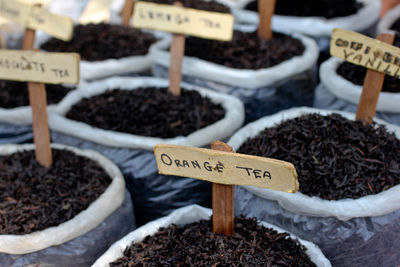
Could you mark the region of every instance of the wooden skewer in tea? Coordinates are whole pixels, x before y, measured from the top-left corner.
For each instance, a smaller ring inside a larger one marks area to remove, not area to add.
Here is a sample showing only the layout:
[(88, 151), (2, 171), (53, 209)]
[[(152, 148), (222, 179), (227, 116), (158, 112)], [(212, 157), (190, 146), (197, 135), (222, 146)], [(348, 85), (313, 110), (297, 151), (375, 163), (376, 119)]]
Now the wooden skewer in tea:
[(123, 25), (128, 26), (129, 26), (130, 20), (133, 13), (134, 7), (134, 0), (125, 0), (124, 6), (122, 12), (122, 17)]
[(257, 30), (258, 36), (264, 39), (268, 40), (272, 38), (271, 20), (274, 13), (275, 12), (276, 0), (258, 0), (259, 25)]
[[(28, 82), (28, 88), (29, 94), (30, 104), (32, 111), (32, 123), (34, 136), (35, 150), (35, 155), (38, 162), (44, 167), (49, 168), (52, 164), (52, 154), (50, 144), (50, 136), (47, 119), (47, 105), (45, 85), (42, 83), (32, 82)], [(34, 46), (35, 30), (30, 29), (26, 29), (25, 32), (23, 44), (23, 50), (33, 50)]]
[[(212, 204), (213, 214), (212, 218), (213, 226), (213, 232), (219, 234), (232, 235), (234, 231), (234, 185), (226, 185), (222, 184), (212, 183)], [(230, 152), (234, 152), (230, 146), (223, 142), (219, 141), (214, 141), (211, 145), (211, 149), (216, 150)]]
[[(173, 34), (173, 36), (170, 48), (170, 57), (169, 80), (169, 91), (174, 95), (178, 97), (181, 95), (181, 87), (180, 87), (182, 76), (181, 72), (182, 68), (182, 62), (184, 54), (185, 46), (185, 36), (181, 34)], [(179, 2), (175, 2), (174, 5), (180, 7), (184, 6)]]
[[(357, 110), (356, 116), (356, 120), (361, 120), (367, 123), (372, 123), (373, 118), (376, 112), (376, 108), (378, 101), (380, 92), (381, 92), (385, 77), (385, 74), (374, 70), (368, 69), (364, 81), (363, 88)], [(380, 34), (377, 39), (385, 43), (392, 45), (394, 41), (394, 35), (390, 34)]]

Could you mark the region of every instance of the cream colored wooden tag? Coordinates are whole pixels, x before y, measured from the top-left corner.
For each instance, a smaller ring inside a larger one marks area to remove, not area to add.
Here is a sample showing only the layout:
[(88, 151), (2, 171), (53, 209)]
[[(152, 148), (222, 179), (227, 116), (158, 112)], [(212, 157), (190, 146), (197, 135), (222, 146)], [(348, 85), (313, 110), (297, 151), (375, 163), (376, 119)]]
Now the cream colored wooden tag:
[(0, 79), (23, 81), (38, 82), (56, 84), (62, 83), (77, 84), (79, 81), (79, 66), (80, 56), (76, 53), (47, 53), (31, 51), (11, 50), (0, 50)]
[(25, 27), (32, 29), (38, 30), (42, 30), (47, 33), (53, 36), (62, 40), (68, 41), (72, 38), (73, 28), (73, 23), (72, 19), (66, 16), (62, 16), (50, 13), (50, 12), (40, 7), (27, 4), (12, 0), (0, 0), (0, 16), (14, 21), (20, 24)]
[(378, 40), (367, 37), (361, 34), (341, 29), (334, 29), (332, 35), (330, 45), (330, 51), (331, 55), (344, 59), (349, 62), (374, 70), (381, 72), (394, 77), (400, 78), (400, 48), (384, 43)]
[(221, 184), (238, 185), (246, 185), (293, 193), (298, 191), (299, 186), (297, 178), (297, 174), (293, 164), (278, 160), (241, 154), (207, 149), (181, 146), (160, 144), (155, 146), (154, 151), (156, 157), (159, 173), (161, 174), (181, 176), (199, 179)]
[(134, 10), (133, 26), (139, 28), (143, 28), (170, 32), (178, 34), (185, 34), (208, 39), (212, 39), (226, 41), (232, 40), (234, 19), (232, 15), (214, 12), (210, 12), (168, 5), (164, 5), (145, 2), (136, 2)]
[(113, 1), (114, 0), (91, 0), (87, 5), (85, 9), (81, 15), (79, 19), (79, 23), (82, 24), (95, 23), (108, 22), (110, 19), (110, 6)]

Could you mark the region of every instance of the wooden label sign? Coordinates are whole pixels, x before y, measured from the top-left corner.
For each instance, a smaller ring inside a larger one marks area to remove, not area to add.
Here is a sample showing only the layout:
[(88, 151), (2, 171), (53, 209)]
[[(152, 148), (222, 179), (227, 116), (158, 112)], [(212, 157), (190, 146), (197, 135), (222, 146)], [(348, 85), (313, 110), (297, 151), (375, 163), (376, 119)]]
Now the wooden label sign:
[(395, 77), (400, 78), (400, 48), (395, 47), (378, 40), (367, 37), (361, 34), (341, 29), (334, 29), (332, 35), (330, 46), (330, 51), (331, 55), (341, 58), (349, 62)]
[(47, 53), (31, 51), (9, 50), (0, 50), (0, 79), (10, 80), (25, 81), (49, 83), (53, 84), (68, 83), (77, 84), (79, 81), (79, 64), (80, 56), (76, 53)]
[(87, 5), (85, 9), (81, 15), (79, 19), (79, 23), (81, 24), (96, 23), (106, 22), (110, 20), (110, 6), (113, 1), (114, 0), (91, 0)]
[(57, 38), (67, 41), (72, 38), (73, 28), (73, 23), (72, 19), (66, 16), (55, 15), (40, 7), (21, 3), (17, 1), (11, 0), (0, 0), (0, 16), (14, 21), (20, 24), (25, 27), (33, 29), (39, 29)]
[(158, 168), (160, 174), (181, 176), (195, 178), (221, 184), (238, 185), (246, 185), (293, 193), (298, 191), (299, 186), (297, 178), (297, 174), (293, 164), (286, 162), (273, 159), (207, 149), (172, 145), (159, 144), (155, 146), (154, 151), (156, 157)]
[(186, 34), (203, 38), (228, 41), (232, 40), (234, 19), (232, 15), (215, 12), (211, 12), (179, 7), (175, 6), (150, 3), (146, 2), (136, 2), (134, 10), (133, 26), (139, 28), (143, 28), (171, 32), (177, 34)]

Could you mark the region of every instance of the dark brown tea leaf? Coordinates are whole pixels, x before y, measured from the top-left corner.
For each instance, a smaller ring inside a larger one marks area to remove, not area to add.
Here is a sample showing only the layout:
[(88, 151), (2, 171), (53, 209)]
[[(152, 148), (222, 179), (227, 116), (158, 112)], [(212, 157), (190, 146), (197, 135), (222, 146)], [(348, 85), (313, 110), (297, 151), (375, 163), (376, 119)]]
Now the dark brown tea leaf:
[[(283, 15), (288, 16), (311, 17), (324, 17), (330, 19), (330, 18), (341, 17), (352, 15), (358, 12), (358, 10), (362, 8), (363, 4), (356, 0), (295, 0), (297, 1), (289, 0), (277, 0), (276, 3), (275, 14)], [(258, 1), (251, 1), (246, 5), (245, 9), (254, 11), (258, 11)]]
[(130, 27), (119, 25), (113, 25), (102, 23), (98, 24), (76, 25), (74, 29), (73, 39), (68, 42), (53, 38), (41, 45), (41, 49), (52, 52), (75, 52), (80, 54), (82, 60), (93, 61), (98, 61), (112, 58), (117, 59), (125, 57), (143, 55), (147, 54), (150, 45), (158, 40), (152, 35)]
[(43, 168), (35, 159), (34, 151), (24, 151), (5, 156), (0, 156), (0, 234), (27, 234), (60, 224), (71, 219), (80, 212), (84, 210), (103, 193), (112, 180), (99, 165), (90, 159), (76, 155), (70, 151), (53, 149), (53, 164), (50, 169)]
[[(29, 97), (27, 83), (23, 82), (12, 81), (0, 80), (0, 107), (8, 109), (25, 106), (29, 106)], [(70, 88), (60, 85), (46, 84), (46, 88), (47, 104), (55, 104), (59, 102), (67, 93), (75, 88)]]
[(301, 192), (310, 196), (318, 196), (324, 199), (335, 200), (347, 198), (356, 199), (367, 195), (376, 194), (388, 189), (400, 183), (400, 140), (393, 134), (388, 132), (383, 125), (365, 125), (359, 121), (351, 121), (337, 114), (326, 116), (311, 114), (285, 121), (275, 127), (266, 129), (257, 136), (244, 142), (237, 152), (248, 154), (274, 158), (290, 162), (294, 164), (298, 173)]
[(178, 136), (186, 136), (195, 131), (205, 127), (221, 119), (225, 116), (225, 111), (221, 106), (213, 103), (207, 98), (203, 98), (198, 92), (190, 90), (183, 90), (179, 98), (174, 96), (165, 88), (140, 88), (133, 90), (122, 90), (116, 89), (90, 98), (86, 98), (75, 104), (67, 114), (66, 117), (72, 120), (80, 121), (99, 128), (144, 136), (148, 136), (166, 138), (172, 138)]
[(243, 217), (235, 218), (235, 233), (231, 236), (227, 236), (213, 233), (211, 221), (202, 220), (202, 221), (184, 226), (173, 225), (167, 228), (161, 228), (155, 235), (146, 237), (142, 242), (133, 244), (124, 251), (125, 256), (110, 264), (110, 266), (217, 266), (225, 267), (236, 266), (316, 266), (309, 258), (305, 251), (305, 248), (296, 240), (291, 239), (287, 233), (279, 233), (275, 230), (266, 228), (257, 224), (256, 218), (248, 219)]
[(291, 36), (279, 33), (274, 33), (273, 38), (268, 41), (259, 37), (256, 32), (246, 32), (234, 31), (233, 39), (229, 42), (210, 40), (194, 37), (190, 37), (186, 38), (185, 51), (185, 56), (196, 57), (207, 61), (237, 69), (256, 69), (269, 68), (294, 57), (302, 55), (305, 48), (300, 40), (292, 38)]

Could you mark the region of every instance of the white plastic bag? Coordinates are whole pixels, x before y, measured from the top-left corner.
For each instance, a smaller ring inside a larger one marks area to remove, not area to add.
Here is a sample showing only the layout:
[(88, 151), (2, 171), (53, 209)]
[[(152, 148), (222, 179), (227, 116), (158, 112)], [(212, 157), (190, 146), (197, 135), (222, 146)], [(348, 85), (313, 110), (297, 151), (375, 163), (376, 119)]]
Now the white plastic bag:
[[(59, 266), (73, 266), (78, 263), (87, 264), (91, 262), (96, 258), (96, 254), (102, 251), (107, 245), (107, 243), (112, 242), (119, 236), (123, 235), (135, 228), (133, 213), (133, 209), (129, 198), (129, 194), (125, 192), (125, 183), (121, 173), (115, 164), (97, 152), (88, 150), (83, 150), (63, 145), (53, 144), (52, 148), (69, 150), (77, 154), (88, 158), (98, 163), (112, 179), (111, 183), (103, 194), (86, 209), (82, 211), (73, 218), (59, 225), (29, 234), (21, 235), (0, 235), (0, 265), (5, 266), (24, 266), (27, 264), (56, 264)], [(24, 150), (30, 150), (34, 149), (34, 145), (4, 145), (0, 146), (0, 155), (6, 155)], [(102, 231), (109, 231), (113, 235), (105, 234), (103, 235)], [(100, 244), (98, 237), (102, 235)], [(126, 224), (124, 226), (118, 225), (122, 223)], [(90, 244), (93, 247), (86, 247)]]
[[(354, 84), (350, 81), (345, 79), (336, 72), (337, 69), (343, 61), (342, 59), (332, 57), (323, 63), (320, 68), (320, 76), (321, 84), (317, 87), (314, 102), (314, 107), (318, 108), (331, 109), (356, 112), (362, 90), (362, 86)], [(400, 125), (400, 93), (385, 92), (381, 92), (378, 100), (376, 117), (383, 119), (388, 122)]]
[[(172, 224), (183, 225), (195, 222), (201, 220), (208, 220), (212, 214), (212, 210), (195, 205), (184, 207), (173, 212), (169, 215), (147, 224), (132, 232), (111, 246), (91, 267), (105, 267), (110, 265), (108, 264), (123, 256), (123, 251), (134, 242), (141, 242), (146, 236), (155, 234), (160, 227), (167, 227)], [(317, 246), (308, 241), (302, 240), (291, 234), (290, 233), (291, 238), (298, 239), (300, 243), (306, 247), (308, 254), (313, 262), (318, 266), (332, 266)], [(259, 223), (265, 227), (274, 229), (280, 233), (285, 231), (277, 227), (264, 222)]]
[[(334, 201), (324, 200), (318, 197), (310, 197), (299, 192), (294, 194), (250, 187), (241, 187), (237, 189), (235, 200), (235, 212), (253, 216), (277, 225), (303, 238), (316, 243), (335, 266), (393, 266), (400, 261), (399, 251), (400, 246), (400, 184), (388, 190), (375, 195), (371, 195), (355, 199), (346, 199)], [(325, 115), (335, 112), (351, 120), (355, 119), (355, 114), (345, 112), (322, 110), (307, 108), (293, 108), (261, 119), (246, 126), (240, 130), (227, 143), (237, 150), (244, 141), (255, 136), (265, 128), (274, 126), (285, 120), (294, 118), (305, 114), (314, 113)], [(376, 120), (379, 124), (384, 124), (390, 132), (394, 132), (400, 139), (400, 127), (392, 125), (380, 120)]]
[[(315, 38), (322, 37), (330, 37), (333, 28), (341, 28), (359, 32), (364, 32), (372, 26), (378, 21), (381, 7), (381, 0), (374, 0), (366, 1), (361, 1), (366, 5), (355, 14), (350, 16), (328, 19), (321, 17), (300, 17), (292, 16), (274, 15), (272, 19), (272, 28), (281, 31), (289, 31), (298, 32)], [(259, 21), (258, 14), (253, 11), (245, 10), (244, 8), (251, 0), (239, 0), (238, 2), (237, 9), (233, 12), (239, 23), (258, 25)]]
[(385, 15), (379, 22), (377, 28), (377, 30), (378, 34), (390, 32), (392, 32), (394, 31), (390, 29), (393, 24), (400, 18), (400, 5), (397, 5), (397, 6), (388, 11)]
[(154, 137), (148, 137), (100, 129), (81, 122), (75, 121), (68, 119), (64, 116), (74, 104), (78, 103), (82, 98), (98, 95), (110, 89), (134, 90), (143, 87), (168, 87), (169, 83), (168, 80), (153, 78), (126, 78), (116, 77), (89, 84), (80, 90), (71, 93), (65, 98), (55, 107), (54, 112), (49, 112), (49, 124), (51, 129), (66, 134), (107, 146), (149, 150), (151, 151), (156, 144), (163, 143), (176, 144), (194, 146), (204, 146), (209, 144), (215, 140), (228, 138), (236, 130), (242, 125), (244, 119), (243, 104), (236, 98), (184, 83), (180, 86), (188, 90), (196, 90), (204, 97), (208, 97), (214, 103), (221, 104), (225, 111), (225, 117), (211, 125), (196, 131), (186, 136), (180, 136), (173, 138), (165, 139)]
[[(275, 66), (265, 69), (254, 70), (248, 69), (236, 69), (217, 64), (193, 57), (185, 56), (182, 63), (182, 73), (184, 81), (238, 97), (245, 104), (246, 114), (246, 122), (252, 121), (266, 115), (275, 113), (280, 110), (295, 106), (312, 105), (312, 102), (316, 79), (314, 71), (319, 52), (317, 45), (314, 40), (298, 34), (289, 34), (301, 41), (305, 48), (303, 55), (294, 57)], [(153, 62), (154, 60), (153, 72), (155, 76), (167, 78), (170, 59), (170, 55), (168, 50), (171, 40), (167, 38), (153, 46), (150, 51)], [(250, 27), (238, 26), (238, 30), (245, 31), (252, 31), (255, 27)]]

